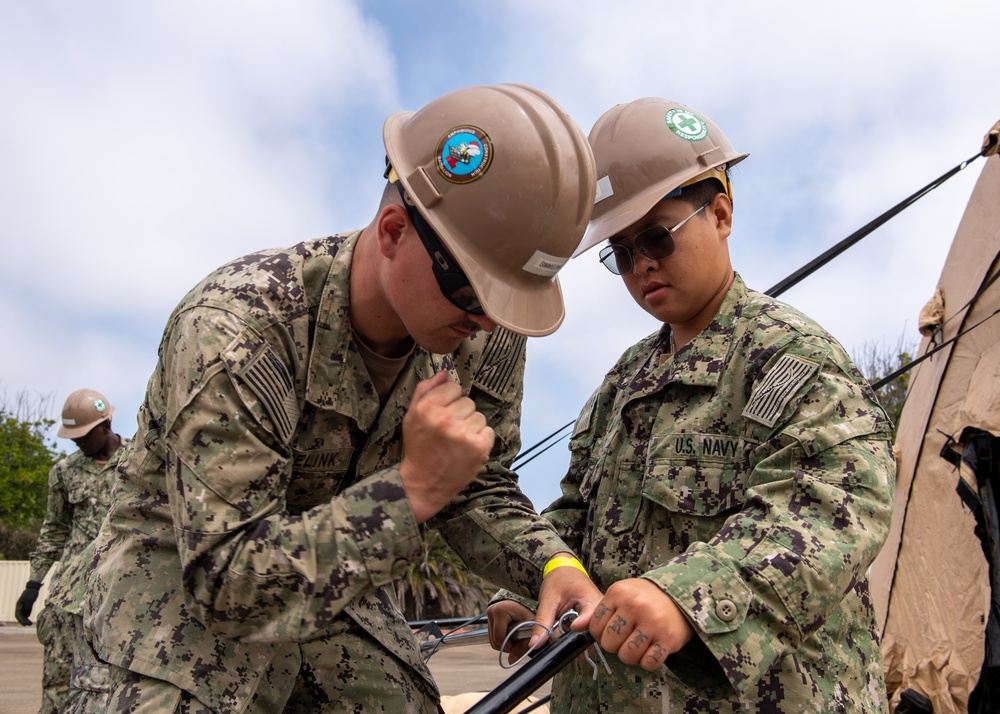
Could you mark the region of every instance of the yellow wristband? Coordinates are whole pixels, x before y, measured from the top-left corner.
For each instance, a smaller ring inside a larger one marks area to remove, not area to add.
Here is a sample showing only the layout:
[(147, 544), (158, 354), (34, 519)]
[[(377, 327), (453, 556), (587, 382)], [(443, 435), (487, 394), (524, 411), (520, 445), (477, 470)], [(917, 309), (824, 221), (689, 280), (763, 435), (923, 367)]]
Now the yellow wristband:
[(556, 568), (564, 566), (569, 566), (577, 568), (589, 577), (586, 570), (580, 561), (576, 557), (558, 556), (550, 559), (545, 566), (543, 570), (543, 578), (549, 575)]

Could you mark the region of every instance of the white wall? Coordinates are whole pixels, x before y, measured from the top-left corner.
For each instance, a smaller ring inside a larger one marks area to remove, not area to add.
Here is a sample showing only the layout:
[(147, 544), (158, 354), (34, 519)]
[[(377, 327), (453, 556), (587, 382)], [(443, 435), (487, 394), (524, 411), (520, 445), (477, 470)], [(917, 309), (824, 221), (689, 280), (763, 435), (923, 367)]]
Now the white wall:
[[(30, 565), (28, 561), (6, 561), (0, 560), (0, 623), (17, 625), (14, 613), (17, 600), (22, 593), (29, 578), (30, 570)], [(49, 575), (46, 575), (39, 596), (32, 609), (32, 623), (44, 605), (48, 590)]]

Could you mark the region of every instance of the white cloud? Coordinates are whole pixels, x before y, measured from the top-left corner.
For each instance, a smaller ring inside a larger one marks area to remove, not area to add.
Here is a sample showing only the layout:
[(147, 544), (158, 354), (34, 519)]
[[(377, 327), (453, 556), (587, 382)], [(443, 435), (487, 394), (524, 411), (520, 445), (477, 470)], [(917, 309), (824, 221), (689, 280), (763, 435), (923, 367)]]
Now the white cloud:
[[(95, 2), (75, 4), (0, 2), (0, 156), (0, 232), (4, 343), (0, 350), (0, 384), (63, 396), (85, 384), (106, 391), (133, 414), (142, 394), (166, 316), (189, 286), (222, 262), (255, 249), (287, 244), (366, 223), (380, 190), (381, 122), (390, 111), (415, 108), (446, 90), (475, 83), (513, 81), (536, 85), (561, 102), (586, 130), (612, 104), (654, 94), (682, 101), (713, 117), (737, 147), (752, 153), (736, 173), (736, 229), (731, 242), (735, 265), (754, 288), (765, 289), (976, 150), (983, 134), (1000, 115), (1000, 95), (991, 90), (995, 41), (981, 28), (998, 26), (1000, 5), (979, 0), (940, 8), (900, 1), (821, 4), (771, 0), (697, 7), (675, 2), (509, 1), (489, 5), (301, 0), (297, 2)], [(820, 321), (850, 349), (880, 338), (893, 344), (931, 292), (980, 166), (976, 164), (783, 297)], [(524, 424), (527, 445), (570, 420), (622, 350), (657, 327), (590, 252), (562, 271), (568, 318), (555, 336), (530, 341)], [(564, 444), (529, 466), (526, 491), (543, 506), (565, 466)]]
[[(20, 283), (29, 291), (39, 286), (17, 268), (37, 262), (40, 245), (60, 259), (48, 263), (46, 297), (58, 300), (86, 295), (96, 276), (113, 271), (116, 290), (133, 296), (125, 309), (141, 313), (181, 294), (191, 283), (220, 262), (258, 248), (298, 241), (328, 229), (334, 212), (325, 196), (334, 182), (350, 172), (359, 151), (349, 142), (331, 144), (327, 125), (353, 126), (352, 113), (381, 118), (395, 104), (392, 68), (382, 31), (362, 19), (350, 3), (301, 3), (287, 8), (265, 3), (106, 4), (103, 16), (61, 6), (59, 22), (49, 23), (43, 14), (8, 13), (3, 48), (7, 94), (18, 98), (0, 118), (7, 159), (0, 178), (9, 200), (3, 221), (10, 245), (4, 272), (7, 283)], [(347, 202), (336, 211), (359, 221)], [(112, 301), (95, 299), (87, 306), (108, 309)], [(371, 133), (377, 142), (379, 119)]]
[[(989, 90), (994, 40), (976, 28), (994, 26), (1000, 18), (997, 3), (967, 1), (944, 9), (898, 1), (874, 4), (851, 1), (824, 5), (791, 2), (725, 3), (708, 8), (630, 0), (611, 4), (585, 1), (537, 3), (513, 0), (496, 12), (508, 51), (496, 58), (499, 77), (519, 77), (551, 92), (587, 129), (611, 105), (644, 96), (664, 96), (690, 105), (709, 115), (750, 158), (736, 170), (736, 215), (731, 247), (735, 266), (753, 288), (765, 290), (976, 151), (985, 132), (1000, 115), (1000, 96)], [(934, 289), (949, 246), (983, 161), (979, 161), (782, 296), (817, 320), (853, 351), (869, 343), (895, 344), (904, 331), (914, 337), (917, 314)], [(531, 343), (524, 440), (529, 445), (572, 417), (620, 352), (655, 326), (607, 275), (586, 280), (572, 267), (563, 272), (569, 318), (555, 336)], [(564, 448), (556, 447), (525, 472), (526, 491), (542, 506), (550, 497), (567, 459)], [(597, 261), (590, 253), (576, 261)]]
[[(363, 224), (380, 188), (380, 126), (385, 115), (399, 105), (386, 32), (349, 2), (92, 3), (70, 6), (45, 1), (0, 5), (0, 91), (6, 99), (0, 118), (0, 194), (4, 195), (0, 226), (4, 247), (0, 295), (6, 308), (1, 380), (8, 389), (53, 393), (59, 406), (67, 393), (86, 384), (125, 404), (115, 423), (131, 424), (156, 353), (160, 330), (174, 304), (192, 284), (220, 263), (256, 249), (286, 244)], [(375, 180), (353, 181), (359, 165)], [(365, 143), (348, 139), (365, 131)]]

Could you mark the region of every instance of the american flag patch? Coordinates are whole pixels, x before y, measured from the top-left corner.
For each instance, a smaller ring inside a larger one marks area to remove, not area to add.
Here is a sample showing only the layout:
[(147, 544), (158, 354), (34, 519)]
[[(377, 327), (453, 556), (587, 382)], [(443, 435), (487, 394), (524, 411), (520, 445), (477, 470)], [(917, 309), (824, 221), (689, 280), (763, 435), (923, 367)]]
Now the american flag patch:
[(502, 398), (510, 383), (511, 378), (516, 372), (526, 345), (526, 337), (497, 326), (490, 334), (484, 350), (480, 366), (475, 375), (474, 381), (479, 388), (497, 398)]
[(750, 399), (743, 411), (743, 416), (769, 427), (774, 426), (787, 404), (804, 383), (815, 373), (819, 365), (809, 360), (791, 355), (783, 355), (751, 395)]
[(285, 366), (266, 346), (263, 351), (254, 357), (250, 364), (244, 369), (241, 375), (245, 382), (259, 399), (273, 422), (280, 440), (287, 443), (294, 431), (298, 418), (298, 408), (291, 378)]

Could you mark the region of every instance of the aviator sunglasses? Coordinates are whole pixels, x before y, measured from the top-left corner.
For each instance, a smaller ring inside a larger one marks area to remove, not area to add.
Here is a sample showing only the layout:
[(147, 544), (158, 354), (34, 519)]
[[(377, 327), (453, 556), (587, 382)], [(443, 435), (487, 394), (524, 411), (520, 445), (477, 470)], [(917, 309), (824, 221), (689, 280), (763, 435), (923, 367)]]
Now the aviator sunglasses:
[(599, 256), (600, 262), (611, 272), (616, 275), (627, 275), (634, 269), (634, 253), (637, 249), (641, 254), (651, 260), (661, 260), (674, 253), (675, 245), (673, 234), (712, 202), (708, 201), (677, 224), (671, 228), (655, 225), (638, 232), (632, 240), (633, 249), (621, 243), (610, 244), (601, 249)]
[(469, 280), (446, 250), (432, 228), (408, 199), (402, 183), (397, 180), (396, 185), (402, 199), (403, 205), (418, 236), (432, 259), (432, 266), (435, 278), (442, 293), (453, 305), (466, 312), (476, 315), (485, 315), (483, 309)]

